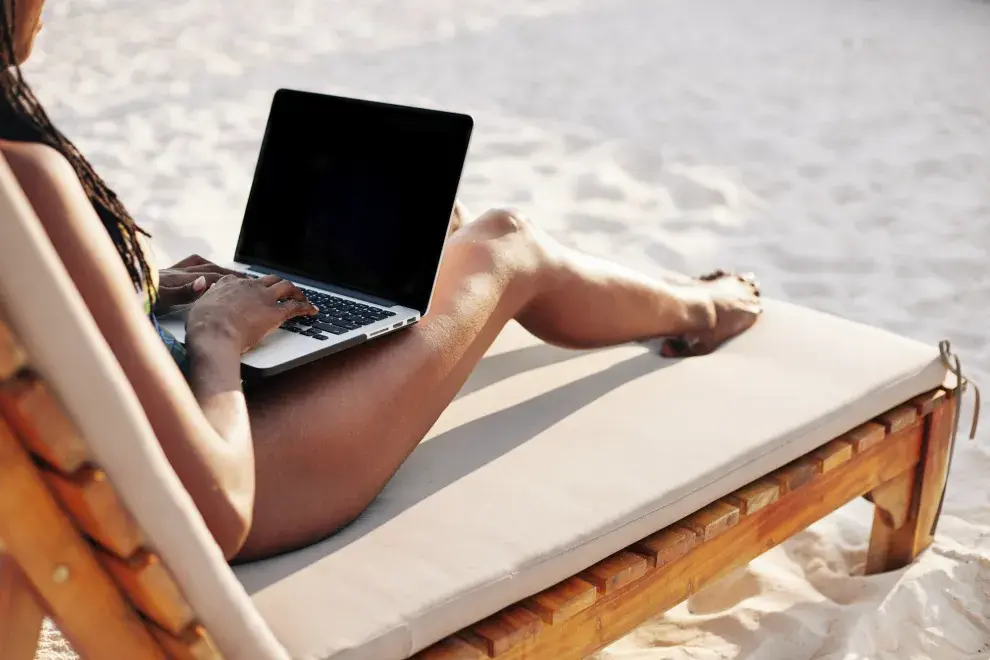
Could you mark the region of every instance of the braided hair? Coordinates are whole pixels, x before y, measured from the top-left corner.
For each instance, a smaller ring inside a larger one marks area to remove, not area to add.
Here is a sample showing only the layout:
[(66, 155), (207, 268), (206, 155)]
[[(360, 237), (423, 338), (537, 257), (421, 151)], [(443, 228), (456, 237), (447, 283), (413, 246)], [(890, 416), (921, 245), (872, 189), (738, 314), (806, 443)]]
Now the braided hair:
[(136, 288), (149, 296), (149, 300), (154, 300), (151, 272), (138, 241), (138, 234), (149, 236), (134, 221), (126, 209), (78, 150), (53, 124), (25, 80), (17, 61), (14, 39), (14, 30), (17, 0), (6, 0), (10, 9), (9, 14), (0, 7), (0, 139), (19, 142), (41, 143), (54, 148), (66, 158), (75, 172), (88, 198), (118, 251)]

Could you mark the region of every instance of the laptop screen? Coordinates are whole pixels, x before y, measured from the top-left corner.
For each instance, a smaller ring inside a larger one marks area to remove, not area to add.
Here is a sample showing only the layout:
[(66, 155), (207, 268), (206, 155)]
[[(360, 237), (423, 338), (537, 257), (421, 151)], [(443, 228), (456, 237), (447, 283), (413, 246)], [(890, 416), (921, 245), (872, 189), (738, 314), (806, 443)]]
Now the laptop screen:
[(275, 95), (235, 255), (237, 262), (268, 268), (386, 299), (425, 313), (430, 298), (474, 122), (467, 116), (280, 89)]

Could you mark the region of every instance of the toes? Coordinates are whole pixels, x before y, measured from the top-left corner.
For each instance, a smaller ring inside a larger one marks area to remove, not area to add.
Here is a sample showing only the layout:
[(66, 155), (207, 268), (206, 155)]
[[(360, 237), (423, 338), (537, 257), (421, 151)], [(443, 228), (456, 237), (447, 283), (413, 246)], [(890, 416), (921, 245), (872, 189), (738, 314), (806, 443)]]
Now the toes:
[(712, 282), (731, 277), (747, 285), (757, 297), (761, 295), (760, 290), (761, 289), (759, 281), (754, 273), (750, 272), (739, 274), (733, 274), (721, 269), (720, 269), (701, 275), (698, 280), (704, 282)]
[(728, 276), (730, 274), (723, 270), (719, 269), (708, 273), (701, 275), (698, 279), (702, 281), (709, 282), (717, 280)]
[(711, 350), (700, 337), (684, 337), (680, 338), (669, 338), (665, 341), (660, 350), (660, 354), (664, 357), (671, 358), (682, 358), (698, 356), (711, 352)]
[(756, 296), (760, 296), (760, 284), (755, 274), (751, 272), (749, 272), (738, 275), (738, 279), (750, 287)]
[(660, 352), (662, 356), (669, 358), (687, 357), (690, 353), (689, 348), (689, 342), (683, 338), (668, 338), (663, 345)]

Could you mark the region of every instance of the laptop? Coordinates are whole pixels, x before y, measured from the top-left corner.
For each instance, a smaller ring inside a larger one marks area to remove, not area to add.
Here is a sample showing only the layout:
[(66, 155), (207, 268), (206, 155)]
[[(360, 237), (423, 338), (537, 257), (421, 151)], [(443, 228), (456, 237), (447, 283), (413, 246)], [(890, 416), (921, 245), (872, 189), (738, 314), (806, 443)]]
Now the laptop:
[[(275, 93), (231, 268), (254, 277), (272, 273), (296, 283), (320, 310), (319, 316), (292, 319), (241, 358), (245, 376), (270, 376), (415, 324), (429, 309), (474, 121), (467, 115), (282, 89)], [(181, 342), (185, 340), (185, 310), (161, 316), (158, 322)]]

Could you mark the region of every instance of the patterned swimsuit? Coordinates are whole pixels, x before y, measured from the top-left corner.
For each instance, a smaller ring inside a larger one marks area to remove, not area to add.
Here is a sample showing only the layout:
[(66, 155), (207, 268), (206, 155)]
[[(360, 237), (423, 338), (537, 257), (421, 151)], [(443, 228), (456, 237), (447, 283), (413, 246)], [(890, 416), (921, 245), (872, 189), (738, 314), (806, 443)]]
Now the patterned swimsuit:
[(184, 346), (179, 342), (175, 338), (172, 334), (160, 326), (154, 314), (149, 312), (149, 317), (151, 321), (169, 352), (171, 356), (179, 367), (183, 374), (188, 379), (189, 374), (188, 369), (189, 363), (188, 354)]
[[(184, 346), (179, 342), (175, 338), (171, 333), (160, 326), (154, 313), (152, 307), (152, 302), (149, 296), (143, 292), (139, 292), (143, 302), (145, 312), (173, 359), (176, 363), (187, 380), (189, 375), (188, 369), (189, 365), (188, 354)], [(154, 283), (157, 295), (157, 279)]]

